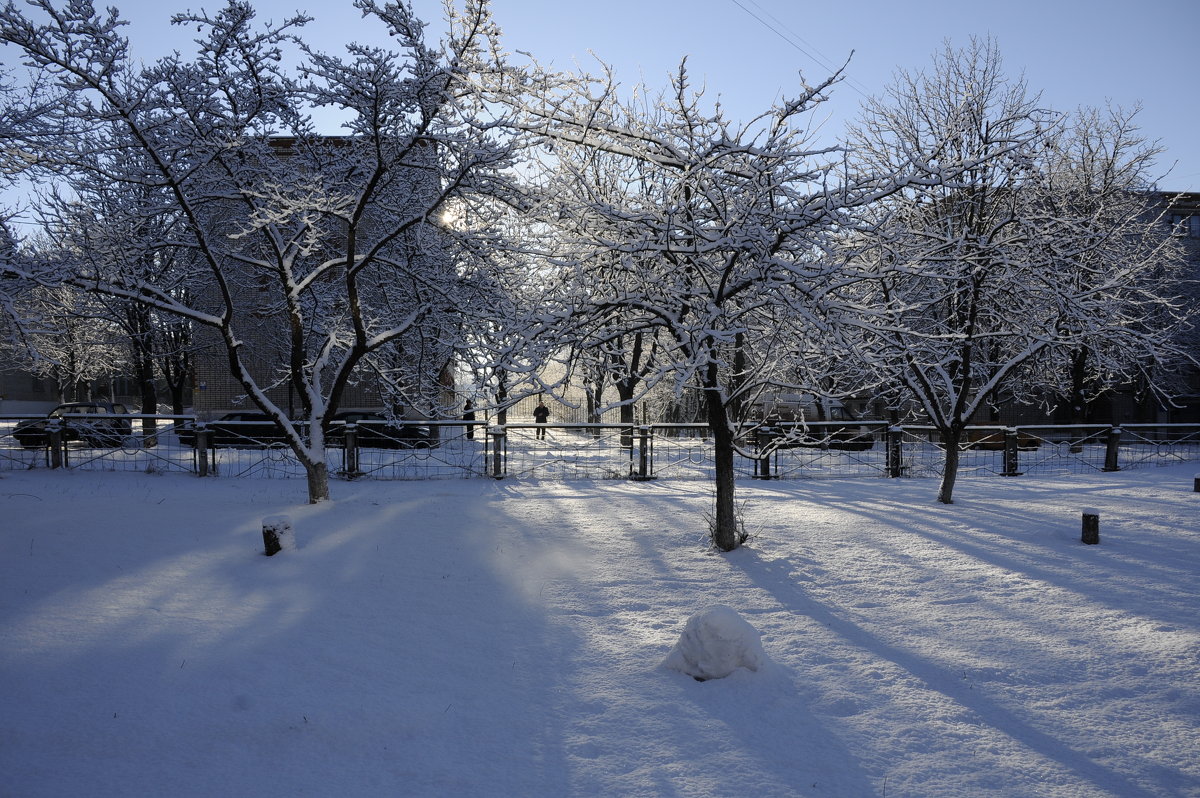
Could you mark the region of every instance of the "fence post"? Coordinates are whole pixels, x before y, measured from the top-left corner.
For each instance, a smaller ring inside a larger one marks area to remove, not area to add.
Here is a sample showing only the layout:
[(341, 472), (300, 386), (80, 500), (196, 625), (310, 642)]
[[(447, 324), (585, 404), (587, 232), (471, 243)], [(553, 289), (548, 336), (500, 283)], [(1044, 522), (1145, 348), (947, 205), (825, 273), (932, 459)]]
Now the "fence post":
[(62, 421), (59, 419), (50, 419), (46, 424), (46, 454), (51, 468), (62, 468)]
[(208, 476), (209, 472), (212, 431), (206, 428), (203, 422), (196, 423), (195, 434), (195, 450), (197, 461), (197, 470), (200, 477)]
[(638, 445), (638, 467), (634, 479), (640, 481), (653, 480), (652, 449), (653, 444), (652, 429), (649, 425), (639, 426)]
[(755, 462), (755, 471), (754, 478), (768, 480), (772, 478), (771, 471), (771, 456), (773, 452), (771, 445), (776, 436), (776, 430), (772, 427), (761, 427), (756, 434), (757, 448), (760, 456)]
[(1082, 512), (1082, 523), (1081, 542), (1085, 544), (1094, 545), (1099, 544), (1099, 514), (1097, 510), (1087, 509)]
[(886, 432), (886, 463), (889, 478), (898, 478), (903, 476), (902, 440), (903, 436), (903, 428), (899, 426), (890, 426)]
[(1106, 442), (1105, 464), (1102, 470), (1105, 472), (1112, 472), (1119, 471), (1120, 467), (1118, 459), (1119, 455), (1119, 444), (1122, 432), (1121, 427), (1113, 427), (1109, 430)]
[(496, 479), (503, 479), (505, 475), (506, 460), (503, 449), (506, 443), (506, 432), (504, 426), (496, 426), (489, 429), (489, 435), (491, 439), (493, 447), (492, 456), (492, 472), (491, 476)]
[(63, 447), (64, 443), (63, 438), (63, 426), (60, 419), (52, 419), (47, 423), (48, 443), (48, 450), (51, 469), (55, 469), (63, 467)]
[(359, 464), (359, 454), (357, 444), (357, 425), (354, 423), (347, 423), (344, 430), (344, 469), (348, 477), (352, 479), (360, 475)]
[(1017, 476), (1021, 475), (1019, 468), (1018, 442), (1019, 438), (1017, 428), (1009, 427), (1004, 429), (1004, 443), (1003, 466), (1002, 476)]

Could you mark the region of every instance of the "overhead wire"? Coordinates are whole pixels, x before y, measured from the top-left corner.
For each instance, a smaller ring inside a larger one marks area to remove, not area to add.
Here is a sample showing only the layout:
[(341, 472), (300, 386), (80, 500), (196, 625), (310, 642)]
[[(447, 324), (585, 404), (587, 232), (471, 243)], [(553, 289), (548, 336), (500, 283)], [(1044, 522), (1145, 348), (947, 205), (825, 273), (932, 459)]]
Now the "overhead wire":
[[(731, 0), (731, 2), (806, 57), (831, 74), (838, 68), (831, 65), (830, 60), (813, 45), (802, 38), (769, 11), (753, 0)], [(863, 85), (846, 75), (842, 78), (846, 84), (864, 98), (868, 98), (868, 93)], [(745, 3), (748, 3), (771, 20), (770, 22), (762, 16), (749, 8)]]

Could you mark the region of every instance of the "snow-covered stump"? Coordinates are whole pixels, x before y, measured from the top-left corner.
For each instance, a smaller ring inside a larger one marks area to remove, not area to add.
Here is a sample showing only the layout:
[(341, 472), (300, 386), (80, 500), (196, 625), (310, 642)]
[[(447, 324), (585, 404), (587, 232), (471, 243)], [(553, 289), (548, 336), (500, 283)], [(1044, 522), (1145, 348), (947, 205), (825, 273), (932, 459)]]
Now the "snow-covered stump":
[(264, 518), (262, 524), (262, 530), (265, 552), (266, 556), (271, 556), (283, 550), (292, 550), (296, 548), (294, 531), (289, 517), (281, 515)]
[(1081, 539), (1084, 544), (1094, 545), (1099, 544), (1099, 513), (1095, 510), (1084, 510), (1082, 514), (1082, 532)]
[(679, 640), (663, 662), (664, 666), (688, 674), (698, 681), (727, 677), (741, 666), (756, 672), (765, 660), (759, 632), (733, 609), (724, 605), (716, 605), (689, 618)]

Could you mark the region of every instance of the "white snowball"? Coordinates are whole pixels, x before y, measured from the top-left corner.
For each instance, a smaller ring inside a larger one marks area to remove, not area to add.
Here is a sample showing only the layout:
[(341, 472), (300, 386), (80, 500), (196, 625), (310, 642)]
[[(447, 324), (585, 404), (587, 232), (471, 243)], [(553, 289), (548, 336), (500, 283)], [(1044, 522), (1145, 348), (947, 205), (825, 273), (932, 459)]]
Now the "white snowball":
[(687, 622), (681, 637), (663, 663), (667, 667), (690, 675), (699, 680), (705, 680), (726, 677), (741, 666), (756, 672), (764, 660), (760, 634), (732, 608), (724, 605), (717, 605), (692, 616)]

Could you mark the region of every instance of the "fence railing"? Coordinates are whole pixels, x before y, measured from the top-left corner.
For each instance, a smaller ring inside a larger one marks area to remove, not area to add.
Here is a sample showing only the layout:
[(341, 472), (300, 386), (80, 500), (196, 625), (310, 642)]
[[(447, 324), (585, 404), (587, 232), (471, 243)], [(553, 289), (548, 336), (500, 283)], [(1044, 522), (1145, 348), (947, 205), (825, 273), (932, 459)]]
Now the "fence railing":
[[(711, 479), (715, 472), (712, 440), (705, 424), (512, 424), (502, 427), (447, 421), (422, 423), (429, 436), (421, 439), (389, 438), (367, 423), (341, 425), (328, 436), (327, 465), (337, 477), (403, 480), (459, 478), (612, 479)], [(219, 435), (190, 416), (78, 416), (49, 419), (33, 416), (0, 416), (0, 470), (59, 468), (83, 470), (185, 472), (203, 476), (288, 478), (304, 476), (304, 468), (278, 435), (257, 422), (221, 422)], [(734, 466), (739, 479), (794, 479), (836, 477), (933, 477), (943, 473), (945, 451), (936, 429), (918, 425), (891, 426), (884, 422), (812, 422), (751, 429), (739, 439)], [(1119, 426), (971, 426), (960, 446), (960, 476), (1010, 476), (1116, 470), (1200, 460), (1200, 425), (1136, 424)]]

